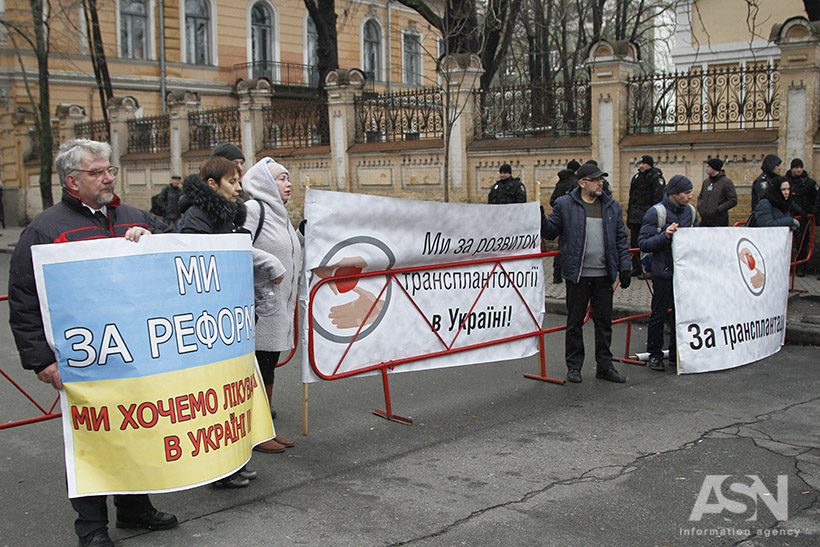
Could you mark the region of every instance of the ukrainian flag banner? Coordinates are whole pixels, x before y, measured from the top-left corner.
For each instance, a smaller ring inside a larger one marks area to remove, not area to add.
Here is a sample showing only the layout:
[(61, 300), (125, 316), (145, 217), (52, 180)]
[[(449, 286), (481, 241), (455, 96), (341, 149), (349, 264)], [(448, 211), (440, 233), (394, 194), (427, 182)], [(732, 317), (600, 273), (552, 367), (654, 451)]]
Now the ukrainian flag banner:
[(199, 486), (231, 474), (249, 460), (252, 447), (274, 436), (268, 405), (255, 361), (254, 310), (251, 238), (242, 234), (218, 235), (147, 235), (135, 244), (122, 238), (36, 246), (31, 248), (46, 337), (57, 356), (63, 387), (61, 399), (69, 496), (166, 492)]

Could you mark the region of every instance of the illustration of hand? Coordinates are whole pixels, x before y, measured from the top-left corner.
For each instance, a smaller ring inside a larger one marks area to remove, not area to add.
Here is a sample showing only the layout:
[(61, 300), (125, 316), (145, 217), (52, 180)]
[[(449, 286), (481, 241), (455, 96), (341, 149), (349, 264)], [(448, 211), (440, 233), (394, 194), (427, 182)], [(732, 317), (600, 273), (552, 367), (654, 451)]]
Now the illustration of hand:
[(739, 257), (742, 263), (746, 265), (748, 269), (755, 272), (753, 276), (750, 278), (750, 282), (755, 289), (762, 287), (765, 281), (765, 274), (760, 271), (759, 269), (755, 268), (756, 262), (749, 249), (744, 247), (739, 253)]
[(356, 328), (373, 323), (379, 315), (384, 305), (384, 301), (380, 300), (373, 305), (376, 300), (376, 296), (366, 290), (359, 288), (351, 289), (359, 296), (356, 300), (345, 304), (331, 307), (329, 316), (334, 326), (341, 329)]
[[(322, 267), (314, 268), (313, 271), (318, 277), (323, 279), (332, 276), (355, 275), (360, 273), (368, 264), (361, 256), (354, 257), (346, 257), (336, 263)], [(354, 289), (358, 282), (358, 278), (355, 278), (346, 280), (330, 282), (329, 285), (334, 294), (344, 293)]]

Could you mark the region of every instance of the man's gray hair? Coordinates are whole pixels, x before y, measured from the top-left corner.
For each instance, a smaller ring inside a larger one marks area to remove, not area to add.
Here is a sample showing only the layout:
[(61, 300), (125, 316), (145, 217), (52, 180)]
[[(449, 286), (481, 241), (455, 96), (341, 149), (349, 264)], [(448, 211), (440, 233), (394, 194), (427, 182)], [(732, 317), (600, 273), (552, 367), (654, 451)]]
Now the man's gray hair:
[(55, 161), (58, 176), (61, 186), (66, 187), (66, 176), (71, 172), (81, 168), (81, 163), (85, 154), (90, 155), (92, 159), (97, 160), (110, 158), (111, 152), (111, 147), (108, 143), (96, 141), (88, 139), (73, 139), (67, 141), (60, 146)]

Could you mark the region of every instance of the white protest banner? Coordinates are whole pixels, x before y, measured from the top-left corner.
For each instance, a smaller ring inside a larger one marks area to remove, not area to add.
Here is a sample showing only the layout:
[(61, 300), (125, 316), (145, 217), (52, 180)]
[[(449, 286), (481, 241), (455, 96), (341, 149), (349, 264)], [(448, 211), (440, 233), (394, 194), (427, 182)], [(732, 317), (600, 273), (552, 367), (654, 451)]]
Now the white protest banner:
[(61, 400), (69, 496), (174, 491), (209, 483), (238, 469), (249, 460), (253, 446), (274, 436), (267, 401), (254, 360), (255, 344), (251, 237), (235, 235), (148, 235), (133, 243), (121, 238), (33, 246), (32, 253), (36, 282), (47, 340), (55, 351), (64, 388)]
[[(312, 342), (312, 352), (303, 346), (303, 382), (308, 382), (351, 374), (384, 362), (415, 357), (485, 343), (539, 330), (544, 314), (544, 291), (541, 258), (452, 267), (349, 280), (320, 284), (312, 299), (312, 313), (302, 321), (304, 341)], [(308, 292), (327, 277), (474, 260), (540, 253), (540, 211), (537, 203), (498, 205), (448, 204), (334, 192), (308, 190), (305, 202), (306, 233), (305, 264)], [(537, 337), (532, 337), (403, 364), (391, 372), (401, 372), (519, 358), (537, 353)], [(318, 375), (310, 367), (311, 352)]]
[(674, 259), (674, 287), (679, 374), (713, 371), (736, 367), (764, 358), (779, 351), (784, 341), (788, 292), (788, 279), (792, 237), (788, 228), (708, 228), (685, 228), (675, 233), (672, 246)]

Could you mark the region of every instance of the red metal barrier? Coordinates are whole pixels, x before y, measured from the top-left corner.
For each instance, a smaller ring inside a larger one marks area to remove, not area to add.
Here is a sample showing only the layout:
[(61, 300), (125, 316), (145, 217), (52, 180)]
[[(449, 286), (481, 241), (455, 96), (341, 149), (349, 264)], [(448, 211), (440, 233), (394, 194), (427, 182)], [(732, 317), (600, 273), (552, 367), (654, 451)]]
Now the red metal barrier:
[[(403, 364), (482, 348), (537, 336), (540, 337), (540, 375), (525, 375), (526, 377), (563, 385), (564, 380), (548, 377), (546, 371), (543, 336), (547, 334), (565, 329), (565, 326), (545, 329), (539, 323), (515, 284), (510, 283), (533, 320), (533, 329), (528, 332), (457, 348), (453, 347), (463, 330), (467, 318), (477, 304), (493, 273), (499, 270), (509, 278), (509, 274), (503, 264), (508, 262), (555, 256), (558, 252), (550, 252), (498, 258), (492, 258), (424, 266), (412, 267), (327, 277), (322, 279), (312, 288), (308, 304), (308, 361), (314, 373), (320, 378), (326, 380), (333, 380), (375, 371), (381, 372), (385, 397), (385, 410), (374, 410), (375, 414), (395, 422), (410, 425), (412, 420), (396, 415), (392, 411), (387, 371)], [(365, 366), (355, 370), (338, 372), (341, 365), (362, 330), (361, 325), (353, 336), (331, 374), (321, 373), (316, 364), (314, 350), (313, 306), (315, 294), (321, 286), (327, 283), (362, 279), (372, 277), (385, 277), (385, 283), (361, 324), (364, 325), (381, 297), (391, 283), (395, 283), (405, 294), (441, 344), (443, 349), (419, 355), (392, 360)], [(493, 263), (493, 268), (453, 339), (449, 344), (444, 341), (404, 287), (395, 277), (399, 274), (475, 265)]]
[[(51, 405), (47, 410), (42, 406), (6, 373), (0, 368), (0, 374), (4, 377), (21, 393), (43, 414), (36, 417), (0, 424), (0, 430), (48, 420), (61, 417), (63, 415), (59, 412), (55, 413), (53, 411), (59, 401), (59, 393)], [(7, 301), (9, 296), (0, 294), (0, 301)]]

